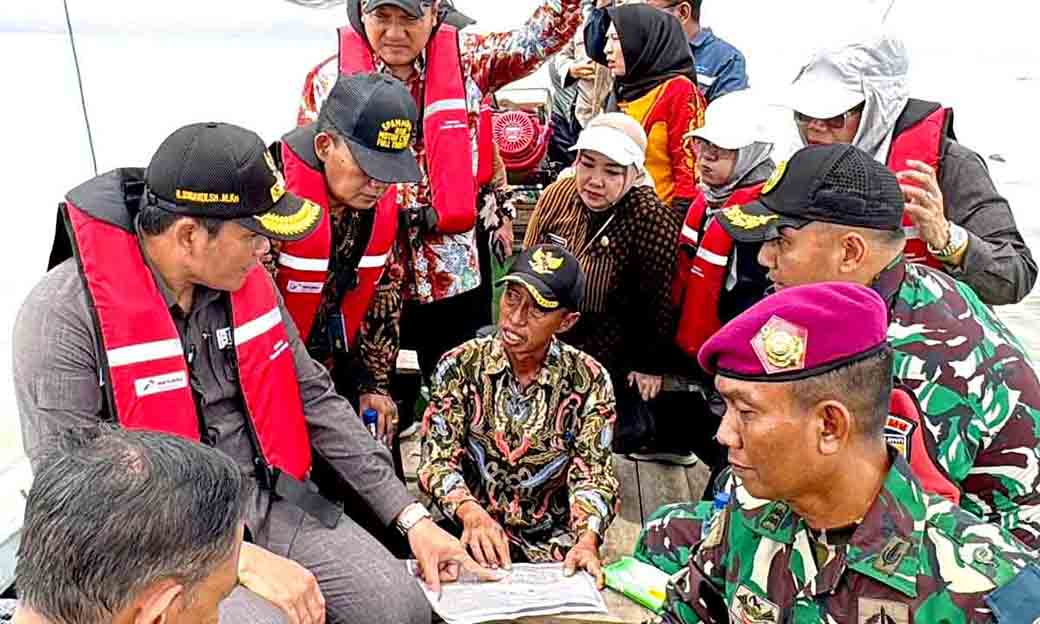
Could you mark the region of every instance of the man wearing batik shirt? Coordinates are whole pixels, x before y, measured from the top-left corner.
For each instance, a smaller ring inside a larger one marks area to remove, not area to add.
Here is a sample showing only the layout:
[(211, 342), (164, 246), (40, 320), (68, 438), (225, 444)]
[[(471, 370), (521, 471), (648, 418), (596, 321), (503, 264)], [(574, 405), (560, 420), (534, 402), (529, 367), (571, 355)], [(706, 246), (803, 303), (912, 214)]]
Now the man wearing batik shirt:
[(586, 280), (575, 257), (557, 245), (538, 245), (521, 253), (503, 282), (506, 288), (501, 298), (498, 334), (475, 339), (446, 354), (434, 374), (432, 398), (424, 418), (422, 462), (419, 471), (419, 484), (462, 529), (462, 540), (476, 559), (494, 567), (509, 567), (512, 561), (565, 561), (565, 570), (585, 569), (603, 585), (598, 549), (615, 512), (618, 487), (612, 464), (611, 440), (616, 411), (609, 374), (595, 359), (555, 338), (576, 323)]
[(979, 517), (1007, 529), (1033, 549), (1040, 545), (1040, 383), (1029, 357), (1015, 337), (969, 286), (936, 269), (908, 263), (903, 253), (904, 197), (895, 174), (864, 152), (850, 145), (823, 145), (804, 148), (777, 169), (758, 201), (720, 212), (720, 223), (739, 242), (763, 242), (758, 259), (778, 289), (825, 281), (853, 282), (873, 288), (888, 304), (888, 338), (895, 352), (893, 371), (896, 383), (911, 396), (921, 417), (890, 416), (884, 433), (891, 444), (906, 450), (909, 463), (931, 491), (952, 493), (951, 499)]
[[(482, 284), (475, 224), (477, 209), (476, 189), (491, 182), (494, 151), (488, 110), (481, 111), (486, 98), (503, 86), (532, 74), (573, 36), (581, 21), (580, 0), (543, 0), (527, 23), (512, 31), (491, 34), (457, 33), (445, 20), (447, 6), (436, 0), (347, 0), (348, 23), (339, 32), (339, 51), (308, 74), (299, 116), (300, 124), (312, 122), (340, 72), (349, 74), (372, 70), (387, 73), (406, 83), (420, 110), (419, 132), (414, 145), (423, 180), (416, 184), (396, 184), (397, 201), (403, 218), (397, 251), (403, 270), (404, 306), (401, 331), (402, 346), (418, 351), (420, 366), (427, 375), (445, 351), (473, 337), (479, 328), (490, 323), (490, 283)], [(511, 228), (511, 222), (505, 218), (501, 228)]]
[(827, 624), (1032, 622), (1040, 615), (1040, 571), (1034, 554), (1001, 527), (987, 524), (944, 498), (926, 492), (900, 452), (886, 444), (885, 429), (891, 390), (892, 347), (887, 342), (887, 304), (876, 292), (857, 283), (830, 282), (788, 288), (758, 303), (717, 332), (698, 352), (699, 365), (713, 376), (726, 407), (717, 438), (726, 447), (734, 478), (715, 503), (667, 505), (652, 516), (637, 545), (636, 556), (670, 573), (663, 618), (668, 623), (717, 622)]

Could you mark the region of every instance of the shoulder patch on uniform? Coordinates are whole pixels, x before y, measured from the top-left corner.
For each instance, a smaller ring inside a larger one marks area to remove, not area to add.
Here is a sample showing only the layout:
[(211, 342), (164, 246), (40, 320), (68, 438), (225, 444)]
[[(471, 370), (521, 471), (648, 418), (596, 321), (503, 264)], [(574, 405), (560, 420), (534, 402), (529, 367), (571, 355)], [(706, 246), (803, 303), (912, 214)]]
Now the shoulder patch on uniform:
[(909, 606), (898, 602), (867, 598), (859, 598), (857, 608), (857, 624), (911, 624)]
[(780, 611), (778, 606), (753, 591), (745, 585), (740, 585), (735, 592), (729, 607), (730, 612), (736, 622), (740, 624), (779, 624), (780, 618)]
[(897, 449), (905, 458), (907, 462), (911, 462), (911, 437), (917, 425), (912, 420), (893, 414), (889, 414), (884, 429), (884, 435), (887, 444)]

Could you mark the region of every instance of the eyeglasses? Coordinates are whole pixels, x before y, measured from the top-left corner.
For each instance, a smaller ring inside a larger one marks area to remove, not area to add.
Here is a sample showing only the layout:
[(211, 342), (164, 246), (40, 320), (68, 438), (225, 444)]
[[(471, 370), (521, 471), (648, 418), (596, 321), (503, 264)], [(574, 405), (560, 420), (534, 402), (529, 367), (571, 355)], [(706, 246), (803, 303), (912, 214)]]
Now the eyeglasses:
[(702, 158), (706, 158), (710, 160), (717, 160), (723, 157), (730, 156), (735, 154), (735, 150), (723, 148), (711, 142), (699, 137), (693, 137), (692, 141), (694, 149)]
[(806, 115), (798, 111), (794, 111), (794, 118), (797, 125), (806, 126), (814, 121), (818, 121), (824, 124), (828, 128), (834, 130), (840, 130), (846, 126), (850, 117), (861, 112), (864, 108), (864, 104), (860, 104), (855, 107), (841, 114), (828, 118), (818, 118)]

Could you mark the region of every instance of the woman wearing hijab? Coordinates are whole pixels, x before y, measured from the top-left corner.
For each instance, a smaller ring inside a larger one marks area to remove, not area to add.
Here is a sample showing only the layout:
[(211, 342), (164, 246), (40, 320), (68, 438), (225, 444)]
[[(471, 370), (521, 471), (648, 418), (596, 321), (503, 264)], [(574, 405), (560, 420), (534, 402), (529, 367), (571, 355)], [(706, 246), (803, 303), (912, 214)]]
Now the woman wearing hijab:
[[(596, 358), (611, 374), (618, 400), (618, 422), (614, 440), (615, 452), (638, 451), (651, 445), (656, 416), (652, 406), (661, 390), (663, 374), (673, 372), (680, 355), (674, 345), (676, 310), (672, 295), (681, 218), (661, 202), (652, 187), (643, 184), (647, 138), (639, 123), (622, 113), (606, 113), (591, 119), (573, 148), (577, 153), (573, 176), (562, 177), (543, 192), (527, 229), (525, 247), (549, 241), (564, 246), (577, 257), (588, 280), (579, 322), (561, 338)], [(678, 453), (688, 464), (697, 461), (688, 452)]]
[(760, 245), (736, 244), (714, 217), (720, 211), (756, 200), (776, 167), (771, 156), (773, 150), (764, 121), (766, 113), (756, 102), (750, 90), (721, 95), (707, 107), (705, 126), (690, 133), (689, 138), (698, 158), (701, 194), (688, 211), (680, 239), (680, 266), (677, 285), (682, 292), (679, 330), (677, 336), (678, 345), (693, 358), (702, 344), (724, 324), (761, 299), (769, 285), (764, 268), (756, 261)]
[(598, 10), (590, 19), (585, 31), (587, 52), (592, 59), (610, 69), (615, 78), (612, 98), (617, 108), (639, 122), (648, 136), (646, 167), (655, 182), (658, 196), (682, 217), (698, 193), (694, 155), (688, 148), (684, 135), (702, 125), (705, 102), (696, 85), (696, 71), (688, 42), (678, 21), (667, 13), (645, 4), (631, 4)]

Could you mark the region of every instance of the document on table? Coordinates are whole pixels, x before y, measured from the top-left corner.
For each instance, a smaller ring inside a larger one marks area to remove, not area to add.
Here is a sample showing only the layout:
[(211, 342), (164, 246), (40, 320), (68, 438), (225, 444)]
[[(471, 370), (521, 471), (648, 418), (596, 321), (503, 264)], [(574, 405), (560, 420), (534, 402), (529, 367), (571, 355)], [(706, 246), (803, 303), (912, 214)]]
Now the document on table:
[[(582, 570), (569, 577), (563, 576), (563, 563), (541, 564), (514, 564), (512, 570), (504, 572), (504, 578), (496, 582), (478, 582), (475, 577), (463, 577), (457, 582), (443, 584), (440, 598), (428, 590), (421, 579), (417, 579), (433, 609), (448, 624), (469, 624), (539, 615), (550, 615), (566, 613), (608, 613), (606, 605), (591, 576)], [(408, 561), (409, 569), (415, 574), (416, 561)]]

